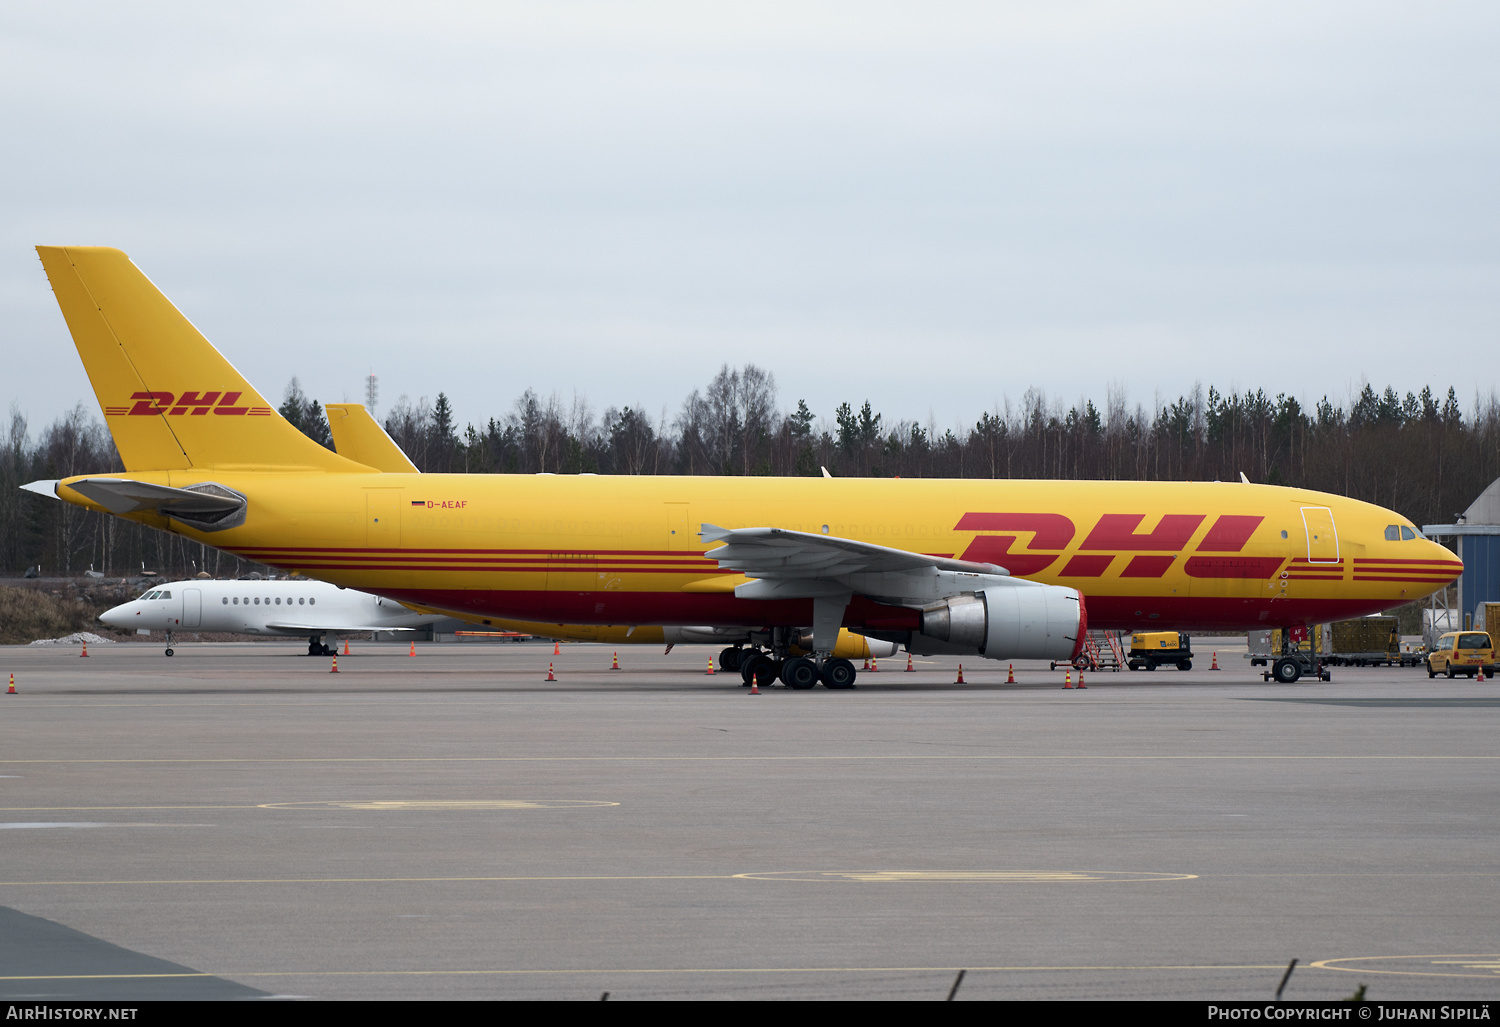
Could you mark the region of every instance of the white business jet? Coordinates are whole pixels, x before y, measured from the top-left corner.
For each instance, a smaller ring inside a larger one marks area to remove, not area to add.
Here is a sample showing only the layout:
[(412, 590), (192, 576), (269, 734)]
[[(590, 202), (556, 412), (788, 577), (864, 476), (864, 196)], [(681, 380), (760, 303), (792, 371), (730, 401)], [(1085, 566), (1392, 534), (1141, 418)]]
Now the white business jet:
[(139, 598), (106, 611), (98, 619), (112, 627), (147, 632), (158, 629), (167, 633), (166, 656), (173, 656), (172, 635), (178, 630), (309, 637), (308, 655), (331, 655), (332, 651), (323, 641), (325, 635), (372, 631), (412, 631), (449, 619), (441, 615), (416, 613), (393, 600), (315, 580), (196, 580), (166, 582), (147, 591)]

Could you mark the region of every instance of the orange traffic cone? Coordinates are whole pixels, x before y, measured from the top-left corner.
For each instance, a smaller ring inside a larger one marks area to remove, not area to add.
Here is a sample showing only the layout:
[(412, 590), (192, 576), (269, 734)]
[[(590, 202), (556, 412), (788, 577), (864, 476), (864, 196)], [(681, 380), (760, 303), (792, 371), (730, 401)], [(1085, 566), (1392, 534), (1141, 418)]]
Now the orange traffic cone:
[(1217, 656), (1216, 651), (1213, 654), (1212, 667), (1211, 665), (1210, 670), (1215, 671), (1221, 670), (1220, 669), (1217, 663)]
[(1071, 668), (1065, 673), (1065, 683), (1063, 687), (1065, 689), (1073, 689), (1074, 687), (1071, 681)]
[(553, 664), (550, 660), (548, 674), (545, 680), (550, 682), (558, 680), (555, 677), (553, 668)]
[(955, 684), (965, 684), (961, 662), (958, 667), (958, 672)]
[(878, 659), (872, 657), (870, 661), (870, 669), (872, 673), (878, 672)]
[(554, 656), (560, 655), (560, 640), (554, 640)]
[(343, 655), (348, 656), (350, 655), (349, 645), (349, 641), (347, 636), (344, 641), (344, 651)]
[(760, 693), (758, 686), (758, 676), (752, 676), (751, 681), (750, 695), (759, 695)]
[(912, 661), (912, 655), (909, 651), (908, 656), (908, 665), (906, 669), (907, 672), (912, 672), (914, 669)]
[(1485, 681), (1484, 669), (1481, 665), (1476, 672), (1476, 682), (1481, 683)]
[(707, 669), (706, 676), (711, 676), (716, 674), (712, 657), (710, 656)]
[(1013, 663), (1009, 665), (1007, 681), (1005, 683), (1015, 683)]
[(620, 668), (618, 661), (618, 654), (616, 650), (613, 655), (613, 661), (611, 669), (612, 670), (618, 671)]
[(1086, 684), (1085, 686), (1083, 672), (1084, 671), (1080, 670), (1079, 680), (1076, 689), (1086, 689)]
[(862, 669), (866, 671), (870, 671), (870, 659), (867, 655), (864, 660)]
[(414, 639), (411, 643), (409, 654), (410, 657), (416, 657), (415, 647), (415, 643)]
[(9, 678), (9, 685), (8, 694), (18, 694), (16, 691), (13, 672), (11, 672)]
[(330, 673), (339, 673), (337, 665), (337, 651), (333, 654), (332, 665)]
[(87, 643), (86, 638), (83, 642), (81, 657), (88, 657), (87, 647)]

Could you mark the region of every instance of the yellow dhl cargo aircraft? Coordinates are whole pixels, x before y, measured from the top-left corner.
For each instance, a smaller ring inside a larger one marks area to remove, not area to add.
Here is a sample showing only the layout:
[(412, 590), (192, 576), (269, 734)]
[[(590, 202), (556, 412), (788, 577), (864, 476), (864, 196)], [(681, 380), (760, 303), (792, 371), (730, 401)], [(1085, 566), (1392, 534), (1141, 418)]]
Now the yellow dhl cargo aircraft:
[[(747, 644), (775, 646), (770, 631), (742, 626), (680, 625), (565, 624), (465, 615), (465, 619), (506, 630), (542, 637), (621, 645), (700, 644), (725, 645), (720, 655), (721, 670), (738, 670), (743, 654), (742, 647)], [(361, 403), (330, 403), (324, 405), (335, 450), (343, 456), (383, 472), (409, 474), (421, 473)], [(841, 627), (831, 655), (848, 659), (884, 658), (895, 655), (897, 647), (893, 642), (869, 639)], [(815, 652), (813, 641), (805, 635), (792, 643), (796, 653)]]
[(1397, 513), (1324, 493), (1244, 483), (415, 474), (385, 473), (325, 450), (287, 423), (119, 250), (83, 247), (37, 247), (124, 464), (125, 475), (84, 475), (30, 486), (81, 506), (136, 520), (273, 566), (455, 614), (578, 624), (723, 625), (773, 629), (773, 661), (787, 653), (792, 634), (811, 627), (816, 653), (783, 662), (781, 676), (796, 687), (853, 685), (853, 666), (830, 654), (840, 625), (926, 653), (976, 654), (995, 659), (1071, 659), (1083, 645), (1087, 627), (1200, 629), (1289, 626), (1367, 615), (1424, 596), (1457, 576), (1461, 564)]

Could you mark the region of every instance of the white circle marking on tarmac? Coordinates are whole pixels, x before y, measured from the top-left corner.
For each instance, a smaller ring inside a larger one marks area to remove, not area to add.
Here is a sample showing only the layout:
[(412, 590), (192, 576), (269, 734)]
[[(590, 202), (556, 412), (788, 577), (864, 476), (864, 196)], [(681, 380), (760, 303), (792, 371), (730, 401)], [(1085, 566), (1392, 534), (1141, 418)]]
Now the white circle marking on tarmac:
[[(1350, 957), (1317, 961), (1308, 965), (1316, 968), (1368, 974), (1383, 974), (1429, 976), (1493, 978), (1500, 974), (1500, 953), (1472, 955), (1454, 954), (1437, 955)], [(1392, 967), (1392, 963), (1409, 962), (1409, 968)], [(1378, 967), (1370, 964), (1385, 964)]]

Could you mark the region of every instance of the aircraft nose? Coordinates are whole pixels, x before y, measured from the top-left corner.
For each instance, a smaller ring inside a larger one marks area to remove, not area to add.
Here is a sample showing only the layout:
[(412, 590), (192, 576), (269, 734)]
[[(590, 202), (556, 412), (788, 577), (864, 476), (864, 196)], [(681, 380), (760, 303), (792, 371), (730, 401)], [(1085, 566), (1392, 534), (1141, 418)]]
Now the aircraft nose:
[(125, 606), (117, 606), (100, 614), (98, 619), (103, 623), (109, 626), (116, 627), (123, 626), (125, 616), (124, 612)]
[(1427, 539), (1422, 539), (1423, 548), (1419, 558), (1425, 561), (1441, 562), (1450, 565), (1438, 572), (1442, 574), (1451, 571), (1451, 576), (1456, 578), (1462, 571), (1463, 566), (1457, 555), (1447, 548), (1437, 543)]

